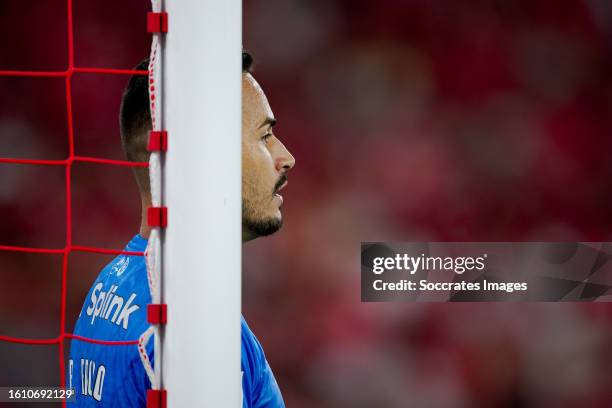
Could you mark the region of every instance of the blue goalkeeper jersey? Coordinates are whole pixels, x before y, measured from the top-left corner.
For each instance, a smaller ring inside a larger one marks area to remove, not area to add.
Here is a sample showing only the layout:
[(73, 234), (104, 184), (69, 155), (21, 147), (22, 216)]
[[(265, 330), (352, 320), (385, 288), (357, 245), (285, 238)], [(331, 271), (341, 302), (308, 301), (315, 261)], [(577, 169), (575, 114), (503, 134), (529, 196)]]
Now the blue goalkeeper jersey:
[[(74, 329), (74, 335), (100, 340), (114, 341), (137, 340), (149, 327), (146, 310), (151, 300), (144, 257), (119, 255), (102, 270), (89, 292)], [(72, 340), (65, 387), (75, 389), (76, 401), (67, 404), (71, 407), (146, 407), (146, 391), (151, 385), (140, 358), (137, 345), (113, 345), (95, 344), (81, 340)], [(279, 388), (260, 344), (241, 316), (241, 353), (243, 408), (275, 408), (285, 407)], [(140, 235), (136, 235), (126, 246), (125, 251), (144, 252), (148, 241)], [(155, 362), (153, 350), (154, 340), (152, 335), (146, 346), (146, 351), (153, 367)]]

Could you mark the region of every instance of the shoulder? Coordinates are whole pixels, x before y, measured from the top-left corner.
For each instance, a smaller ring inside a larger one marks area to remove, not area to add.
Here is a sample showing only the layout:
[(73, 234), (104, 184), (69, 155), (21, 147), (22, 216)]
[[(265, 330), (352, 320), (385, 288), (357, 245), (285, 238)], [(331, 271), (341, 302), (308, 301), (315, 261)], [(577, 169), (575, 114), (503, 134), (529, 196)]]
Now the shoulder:
[(241, 316), (242, 346), (242, 365), (246, 382), (245, 393), (252, 403), (249, 406), (265, 408), (279, 408), (284, 407), (283, 401), (280, 390), (272, 371), (266, 359), (262, 346), (242, 316)]
[(119, 256), (106, 266), (93, 284), (86, 298), (75, 329), (78, 334), (93, 337), (103, 336), (103, 339), (109, 340), (128, 339), (140, 334), (147, 328), (146, 315), (146, 305), (151, 302), (145, 263), (141, 256)]
[(253, 380), (256, 381), (257, 377), (260, 373), (266, 362), (266, 359), (264, 351), (259, 341), (248, 325), (244, 318), (241, 315), (241, 336), (243, 355), (243, 366), (248, 369), (250, 373), (245, 372), (245, 374), (250, 374), (253, 376)]
[(241, 332), (242, 370), (249, 384), (253, 383), (255, 379), (258, 363), (261, 359), (261, 354), (264, 352), (259, 343), (243, 317), (241, 315)]

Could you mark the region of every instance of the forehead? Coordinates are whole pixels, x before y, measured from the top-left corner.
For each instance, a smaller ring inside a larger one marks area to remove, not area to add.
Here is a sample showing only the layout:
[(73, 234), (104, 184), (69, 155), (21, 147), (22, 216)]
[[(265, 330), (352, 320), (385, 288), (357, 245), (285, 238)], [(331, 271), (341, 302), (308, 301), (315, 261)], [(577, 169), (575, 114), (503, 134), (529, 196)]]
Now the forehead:
[(268, 117), (272, 118), (274, 117), (270, 106), (266, 96), (263, 90), (259, 84), (250, 73), (243, 74), (242, 84), (243, 100), (243, 114), (253, 121), (259, 123), (263, 122)]

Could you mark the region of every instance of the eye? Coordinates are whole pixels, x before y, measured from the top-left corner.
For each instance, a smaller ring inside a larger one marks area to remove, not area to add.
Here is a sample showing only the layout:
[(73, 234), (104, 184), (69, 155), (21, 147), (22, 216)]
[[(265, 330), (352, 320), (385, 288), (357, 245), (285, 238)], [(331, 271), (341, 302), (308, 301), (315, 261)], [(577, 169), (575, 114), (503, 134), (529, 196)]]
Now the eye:
[(269, 142), (267, 141), (274, 135), (270, 132), (269, 132), (265, 134), (261, 137), (261, 140), (265, 143)]

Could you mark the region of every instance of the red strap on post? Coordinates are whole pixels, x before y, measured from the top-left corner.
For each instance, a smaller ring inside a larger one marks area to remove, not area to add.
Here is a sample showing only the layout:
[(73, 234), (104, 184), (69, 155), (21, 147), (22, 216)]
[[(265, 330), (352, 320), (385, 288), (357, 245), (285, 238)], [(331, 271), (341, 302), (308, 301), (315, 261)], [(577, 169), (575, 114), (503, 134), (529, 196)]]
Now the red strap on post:
[(147, 318), (148, 322), (155, 325), (162, 324), (167, 324), (167, 304), (147, 304)]
[(150, 33), (168, 33), (168, 14), (165, 12), (156, 13), (158, 12), (147, 12), (147, 31)]
[(165, 389), (157, 390), (151, 389), (147, 389), (147, 408), (167, 408), (167, 392)]
[(167, 225), (167, 207), (149, 207), (147, 210), (147, 220), (148, 226), (153, 227), (158, 227), (165, 228)]
[(148, 151), (152, 152), (157, 151), (167, 152), (168, 140), (167, 131), (151, 131), (149, 135)]

